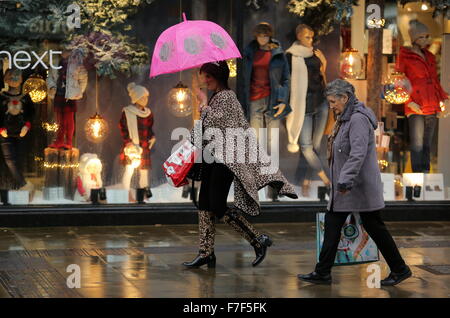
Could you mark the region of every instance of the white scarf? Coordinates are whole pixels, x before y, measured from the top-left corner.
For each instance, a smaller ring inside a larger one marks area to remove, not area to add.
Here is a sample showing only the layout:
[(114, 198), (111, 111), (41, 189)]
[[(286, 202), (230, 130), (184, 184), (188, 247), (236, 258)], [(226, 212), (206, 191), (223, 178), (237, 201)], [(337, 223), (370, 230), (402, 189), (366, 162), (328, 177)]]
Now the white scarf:
[(149, 116), (151, 114), (151, 110), (150, 109), (146, 107), (145, 110), (141, 110), (141, 109), (133, 105), (130, 105), (126, 107), (122, 110), (124, 111), (126, 116), (127, 124), (129, 135), (134, 145), (139, 145), (139, 135), (137, 121), (137, 117), (145, 118)]
[(285, 52), (292, 54), (291, 86), (290, 99), (290, 104), (293, 111), (286, 117), (286, 122), (289, 144), (297, 146), (293, 147), (298, 149), (298, 141), (304, 120), (306, 108), (306, 100), (308, 84), (308, 70), (305, 62), (305, 58), (308, 58), (314, 55), (313, 48), (309, 48), (302, 45), (297, 41)]

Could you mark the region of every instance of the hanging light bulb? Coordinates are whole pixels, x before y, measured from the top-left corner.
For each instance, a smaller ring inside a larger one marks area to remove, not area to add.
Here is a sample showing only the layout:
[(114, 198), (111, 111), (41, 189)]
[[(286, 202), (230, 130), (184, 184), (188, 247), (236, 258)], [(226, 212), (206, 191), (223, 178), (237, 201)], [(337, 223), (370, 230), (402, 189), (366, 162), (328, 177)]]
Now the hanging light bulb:
[(86, 123), (84, 128), (85, 130), (86, 136), (88, 140), (94, 143), (98, 143), (103, 141), (106, 137), (108, 133), (109, 129), (108, 124), (105, 119), (98, 114), (97, 113), (89, 119)]
[(37, 74), (33, 74), (25, 81), (23, 89), (25, 94), (29, 94), (29, 95), (31, 99), (34, 103), (38, 103), (45, 99), (47, 96), (47, 89), (45, 80), (39, 75)]
[(394, 104), (402, 104), (408, 101), (410, 97), (412, 90), (412, 86), (409, 80), (403, 73), (399, 72), (393, 72), (383, 84), (382, 89), (383, 87), (383, 93), (384, 97), (389, 103)]
[(350, 48), (345, 50), (341, 55), (340, 64), (340, 70), (341, 76), (345, 79), (358, 79), (362, 76), (364, 65), (364, 60), (359, 53), (358, 50)]
[(184, 117), (189, 116), (192, 112), (192, 94), (191, 90), (180, 81), (175, 87), (170, 90), (168, 105), (173, 115), (177, 117)]
[(230, 71), (229, 77), (232, 78), (236, 77), (237, 75), (237, 68), (236, 59), (230, 59), (226, 61), (228, 62), (227, 63)]
[(423, 11), (427, 11), (429, 8), (427, 4), (425, 3), (424, 2), (421, 6), (421, 10)]

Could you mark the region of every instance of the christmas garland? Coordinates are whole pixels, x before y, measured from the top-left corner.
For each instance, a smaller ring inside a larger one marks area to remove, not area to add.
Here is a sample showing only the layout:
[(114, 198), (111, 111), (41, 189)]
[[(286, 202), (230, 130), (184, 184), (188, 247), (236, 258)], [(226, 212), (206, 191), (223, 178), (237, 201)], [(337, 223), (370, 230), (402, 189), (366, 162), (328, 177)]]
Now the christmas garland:
[[(148, 48), (138, 43), (125, 33), (133, 28), (126, 22), (129, 17), (137, 13), (142, 6), (150, 4), (156, 0), (86, 0), (74, 2), (73, 0), (50, 0), (46, 1), (23, 0), (0, 2), (0, 12), (3, 13), (0, 22), (0, 32), (4, 35), (0, 39), (0, 49), (6, 49), (10, 51), (31, 50), (38, 52), (42, 51), (42, 40), (49, 40), (61, 43), (72, 48), (79, 47), (85, 51), (89, 60), (96, 69), (99, 75), (113, 77), (115, 72), (121, 72), (129, 75), (135, 67), (148, 63)], [(69, 30), (67, 20), (73, 12), (68, 12), (68, 7), (73, 4), (78, 5), (80, 22), (78, 27)], [(102, 41), (109, 45), (98, 45)]]
[(309, 25), (316, 30), (317, 36), (327, 35), (333, 31), (333, 26), (337, 23), (343, 22), (348, 22), (353, 14), (353, 6), (358, 5), (358, 0), (290, 0), (287, 6), (290, 12), (302, 18), (302, 22)]

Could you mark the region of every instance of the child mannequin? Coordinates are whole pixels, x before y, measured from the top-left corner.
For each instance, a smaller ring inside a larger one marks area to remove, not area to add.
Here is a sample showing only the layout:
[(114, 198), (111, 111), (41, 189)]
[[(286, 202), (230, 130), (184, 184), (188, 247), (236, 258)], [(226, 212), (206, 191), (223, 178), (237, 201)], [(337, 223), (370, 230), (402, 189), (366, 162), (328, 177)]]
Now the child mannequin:
[(124, 108), (122, 114), (119, 125), (124, 143), (124, 147), (121, 154), (121, 160), (125, 167), (125, 172), (122, 181), (123, 187), (129, 190), (131, 187), (131, 180), (136, 168), (140, 169), (139, 187), (149, 189), (149, 175), (148, 171), (151, 166), (150, 151), (155, 143), (156, 139), (152, 130), (153, 122), (153, 114), (147, 106), (149, 94), (148, 90), (144, 87), (131, 82), (127, 87), (132, 104)]
[(102, 168), (102, 164), (97, 155), (95, 154), (86, 153), (81, 156), (80, 161), (79, 172), (76, 180), (77, 184), (77, 190), (75, 194), (75, 201), (86, 202), (90, 201), (91, 189), (97, 189), (102, 188), (103, 185), (101, 177)]
[(22, 94), (22, 85), (23, 79), (21, 71), (9, 69), (4, 76), (5, 83), (8, 85), (8, 90), (0, 94), (0, 143), (1, 151), (14, 181), (13, 189), (33, 191), (33, 185), (25, 180), (21, 170), (21, 163), (23, 155), (23, 141), (31, 127), (34, 111), (33, 104), (28, 94)]

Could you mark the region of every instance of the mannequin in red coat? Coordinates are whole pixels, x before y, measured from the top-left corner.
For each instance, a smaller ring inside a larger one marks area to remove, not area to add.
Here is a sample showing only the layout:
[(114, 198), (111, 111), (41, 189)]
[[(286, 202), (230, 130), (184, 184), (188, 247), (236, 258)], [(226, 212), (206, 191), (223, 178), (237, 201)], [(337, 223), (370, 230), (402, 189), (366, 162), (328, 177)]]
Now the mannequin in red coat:
[(428, 173), (430, 170), (430, 153), (431, 145), (438, 117), (442, 116), (442, 111), (448, 112), (449, 104), (448, 95), (443, 89), (439, 81), (436, 66), (435, 56), (427, 49), (430, 43), (430, 33), (427, 26), (416, 20), (411, 20), (409, 27), (409, 34), (411, 38), (412, 47), (401, 47), (397, 67), (399, 71), (405, 73), (412, 85), (413, 90), (411, 94), (410, 100), (405, 103), (405, 114), (408, 119), (410, 139), (411, 156), (412, 168), (413, 172), (419, 172)]

